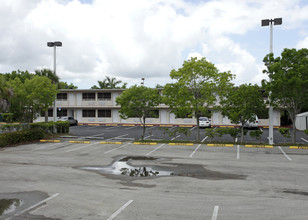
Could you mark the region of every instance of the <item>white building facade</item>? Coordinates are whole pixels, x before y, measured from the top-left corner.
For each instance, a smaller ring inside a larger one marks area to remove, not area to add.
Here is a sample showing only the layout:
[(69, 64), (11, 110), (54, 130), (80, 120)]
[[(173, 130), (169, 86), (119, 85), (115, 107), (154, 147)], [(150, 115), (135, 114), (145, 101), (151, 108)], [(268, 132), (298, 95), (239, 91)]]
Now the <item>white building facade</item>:
[[(83, 90), (79, 89), (62, 89), (57, 95), (56, 103), (57, 113), (57, 118), (63, 116), (71, 116), (78, 120), (78, 124), (127, 125), (137, 125), (141, 124), (139, 118), (135, 118), (121, 119), (119, 111), (121, 106), (116, 105), (116, 99), (125, 89), (87, 89)], [(155, 118), (148, 118), (146, 122), (147, 124), (160, 125), (185, 125), (194, 126), (197, 124), (195, 118), (177, 118), (170, 110), (168, 106), (162, 104), (157, 107), (158, 110)], [(212, 126), (231, 126), (233, 125), (228, 118), (223, 116), (220, 112), (213, 111), (211, 116)], [(274, 111), (274, 126), (280, 126), (280, 111)], [(259, 126), (268, 126), (268, 119), (259, 119)], [(51, 107), (48, 112), (48, 120), (53, 121), (53, 111)], [(43, 112), (42, 115), (36, 119), (37, 122), (46, 120)]]

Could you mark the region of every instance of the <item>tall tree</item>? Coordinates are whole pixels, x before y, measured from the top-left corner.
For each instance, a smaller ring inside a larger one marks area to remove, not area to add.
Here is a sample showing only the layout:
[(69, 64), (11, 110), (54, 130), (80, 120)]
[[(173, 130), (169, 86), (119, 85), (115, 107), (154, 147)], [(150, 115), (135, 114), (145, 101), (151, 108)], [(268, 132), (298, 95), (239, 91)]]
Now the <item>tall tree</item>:
[(13, 96), (13, 90), (9, 87), (6, 79), (4, 75), (0, 74), (0, 111), (2, 111), (7, 112), (9, 108), (9, 98)]
[[(35, 70), (35, 74), (38, 76), (44, 76), (51, 80), (52, 83), (58, 86), (59, 81), (59, 77), (57, 76), (55, 72), (49, 69), (41, 69), (39, 70)], [(48, 107), (45, 111), (45, 121), (47, 124), (48, 120)], [(55, 109), (55, 101), (56, 97), (55, 96), (53, 104), (53, 105)]]
[(285, 48), (281, 54), (281, 57), (274, 58), (273, 53), (267, 55), (263, 60), (265, 64), (266, 68), (263, 72), (268, 74), (270, 80), (269, 82), (263, 81), (267, 91), (271, 91), (270, 100), (272, 106), (278, 109), (283, 109), (287, 111), (291, 119), (293, 127), (292, 142), (295, 143), (296, 139), (296, 115), (301, 112), (302, 109), (308, 106), (308, 49), (304, 48), (299, 50)]
[(261, 92), (259, 86), (255, 85), (248, 84), (243, 84), (231, 90), (226, 94), (226, 97), (221, 100), (222, 114), (230, 119), (232, 123), (239, 124), (241, 125), (241, 142), (243, 142), (244, 132), (244, 125), (249, 122), (254, 123), (258, 114), (265, 110), (266, 106)]
[(75, 85), (71, 83), (72, 84), (68, 84), (67, 82), (60, 81), (58, 84), (58, 89), (78, 89), (78, 86), (75, 86)]
[(141, 123), (143, 127), (142, 135), (141, 139), (143, 140), (144, 138), (146, 122), (146, 119), (152, 115), (152, 116), (156, 115), (154, 111), (161, 102), (161, 97), (157, 89), (148, 88), (144, 86), (139, 86), (135, 85), (124, 91), (121, 95), (116, 98), (116, 103), (121, 106), (120, 113), (120, 118), (126, 119), (130, 117), (134, 117), (139, 118)]
[(90, 88), (93, 89), (116, 89), (120, 88), (125, 89), (127, 85), (127, 83), (123, 83), (122, 87), (117, 85), (122, 83), (122, 81), (120, 80), (118, 80), (114, 77), (105, 76), (107, 77), (102, 81), (98, 81), (98, 86), (95, 85)]
[(185, 61), (181, 68), (177, 70), (173, 69), (170, 74), (170, 78), (177, 81), (174, 83), (165, 85), (163, 92), (164, 100), (165, 103), (170, 106), (172, 112), (181, 117), (183, 117), (188, 114), (195, 117), (197, 125), (197, 141), (200, 142), (199, 123), (199, 116), (207, 115), (211, 107), (212, 107), (217, 103), (219, 96), (223, 96), (231, 86), (230, 80), (234, 77), (230, 72), (219, 72), (215, 66), (204, 58), (199, 60), (195, 57), (187, 61)]
[(26, 79), (24, 83), (18, 78), (16, 78), (8, 83), (13, 90), (14, 96), (10, 98), (10, 112), (14, 113), (17, 119), (28, 122), (32, 122), (38, 115), (41, 111), (45, 111), (52, 103), (56, 94), (57, 94), (57, 90), (56, 85), (53, 84), (50, 79), (44, 76), (35, 76), (31, 79)]

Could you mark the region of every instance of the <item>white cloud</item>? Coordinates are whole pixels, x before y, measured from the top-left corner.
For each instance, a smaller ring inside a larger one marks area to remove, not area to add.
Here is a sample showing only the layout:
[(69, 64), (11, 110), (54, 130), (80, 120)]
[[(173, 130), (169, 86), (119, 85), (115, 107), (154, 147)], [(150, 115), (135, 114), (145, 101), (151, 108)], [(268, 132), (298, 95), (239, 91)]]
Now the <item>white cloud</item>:
[[(45, 45), (49, 41), (63, 41), (63, 47), (57, 49), (57, 72), (62, 80), (75, 83), (81, 88), (89, 88), (100, 80), (104, 79), (106, 75), (116, 77), (131, 85), (140, 83), (140, 78), (145, 76), (148, 87), (170, 82), (169, 73), (172, 68), (179, 68), (185, 59), (195, 56), (199, 57), (204, 56), (222, 70), (230, 70), (237, 75), (236, 84), (250, 82), (255, 83), (266, 77), (262, 72), (263, 66), (255, 57), (260, 55), (254, 53), (250, 48), (235, 40), (236, 36), (244, 36), (250, 31), (260, 28), (260, 20), (271, 16), (276, 17), (285, 16), (284, 23), (286, 29), (298, 28), (298, 32), (305, 33), (308, 17), (308, 7), (305, 1), (299, 1), (239, 0), (194, 1), (174, 0), (93, 0), (91, 4), (83, 4), (77, 0), (2, 0), (0, 7), (0, 28), (2, 32), (0, 36), (0, 72), (9, 72), (17, 69), (33, 71), (38, 68), (52, 68), (53, 60), (53, 50)], [(297, 45), (307, 47), (307, 37), (302, 35), (302, 40)]]

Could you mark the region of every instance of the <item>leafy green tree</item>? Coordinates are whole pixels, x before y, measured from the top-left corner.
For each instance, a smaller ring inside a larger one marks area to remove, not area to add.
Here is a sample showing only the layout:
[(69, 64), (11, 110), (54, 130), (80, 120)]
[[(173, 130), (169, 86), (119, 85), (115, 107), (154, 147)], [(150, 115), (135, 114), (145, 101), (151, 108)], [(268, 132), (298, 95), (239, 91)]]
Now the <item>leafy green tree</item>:
[(53, 84), (49, 78), (42, 76), (35, 76), (31, 79), (26, 79), (24, 83), (18, 78), (16, 78), (9, 82), (10, 86), (13, 90), (14, 96), (9, 99), (11, 104), (10, 108), (10, 112), (14, 113), (18, 120), (29, 122), (31, 122), (38, 116), (41, 111), (45, 111), (51, 105), (54, 100), (55, 95), (57, 94), (57, 90), (56, 85)]
[(79, 89), (77, 88), (79, 87), (72, 84), (73, 83), (69, 84), (66, 82), (60, 81), (58, 84), (58, 89)]
[(222, 114), (230, 119), (232, 123), (236, 124), (240, 124), (241, 128), (241, 142), (243, 142), (244, 134), (244, 125), (249, 122), (254, 123), (256, 119), (256, 115), (261, 112), (265, 110), (266, 107), (264, 102), (262, 93), (259, 90), (261, 89), (256, 85), (247, 84), (243, 84), (237, 87), (232, 90), (230, 90), (226, 97), (221, 100), (221, 106)]
[(299, 50), (285, 48), (281, 54), (281, 57), (274, 58), (273, 53), (267, 55), (263, 60), (265, 64), (266, 68), (263, 72), (268, 74), (270, 81), (268, 82), (262, 81), (267, 91), (271, 91), (270, 97), (270, 101), (272, 106), (279, 109), (283, 109), (287, 111), (291, 119), (293, 126), (292, 142), (295, 143), (296, 139), (296, 115), (301, 112), (301, 110), (308, 106), (308, 49), (304, 48)]
[(217, 104), (219, 96), (223, 96), (231, 85), (230, 81), (234, 76), (229, 72), (219, 72), (215, 66), (204, 58), (197, 60), (197, 58), (192, 58), (184, 63), (178, 70), (173, 69), (170, 74), (171, 79), (175, 80), (177, 82), (170, 84), (166, 84), (163, 91), (164, 103), (170, 106), (171, 112), (180, 117), (185, 117), (185, 115), (194, 116), (197, 124), (197, 141), (200, 142), (199, 123), (199, 117), (206, 115), (208, 116), (210, 108)]
[(45, 76), (49, 79), (50, 79), (53, 84), (55, 84), (59, 83), (59, 77), (54, 73), (55, 72), (49, 69), (41, 69), (39, 70), (35, 70), (35, 75), (40, 76)]
[[(39, 70), (35, 70), (35, 75), (40, 76), (44, 76), (51, 80), (52, 83), (58, 86), (59, 81), (59, 77), (57, 76), (55, 72), (49, 69), (41, 69)], [(48, 107), (45, 111), (45, 121), (47, 124), (48, 120)], [(54, 99), (53, 106), (55, 106), (55, 102), (56, 96)]]
[(10, 73), (8, 73), (4, 74), (5, 78), (7, 81), (14, 80), (15, 78), (19, 78), (20, 79), (22, 83), (24, 83), (26, 79), (30, 79), (35, 75), (33, 74), (32, 74), (27, 71), (26, 71), (16, 70), (18, 71), (13, 71)]
[(4, 76), (0, 74), (0, 112), (5, 111), (3, 112), (7, 112), (9, 108), (9, 98), (13, 96), (13, 90), (9, 87), (6, 79), (5, 76)]
[(114, 77), (110, 77), (106, 76), (106, 78), (102, 81), (98, 81), (98, 86), (95, 85), (90, 88), (93, 89), (118, 89), (120, 88), (125, 89), (127, 85), (127, 83), (123, 83), (123, 85), (121, 87), (117, 85), (122, 83), (122, 81), (120, 80), (118, 80)]
[(131, 117), (135, 117), (139, 118), (141, 123), (143, 127), (142, 136), (142, 141), (144, 138), (146, 122), (146, 118), (156, 115), (154, 111), (161, 102), (161, 97), (157, 90), (157, 89), (148, 88), (144, 86), (139, 86), (135, 85), (124, 91), (121, 95), (116, 98), (116, 103), (121, 106), (120, 113), (120, 117), (124, 119)]

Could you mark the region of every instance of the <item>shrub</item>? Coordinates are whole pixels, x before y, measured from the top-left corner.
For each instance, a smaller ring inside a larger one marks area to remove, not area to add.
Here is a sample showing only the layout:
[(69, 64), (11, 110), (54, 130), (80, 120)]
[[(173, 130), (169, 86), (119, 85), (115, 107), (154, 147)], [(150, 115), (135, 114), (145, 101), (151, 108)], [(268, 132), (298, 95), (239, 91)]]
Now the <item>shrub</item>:
[(263, 133), (263, 131), (259, 130), (254, 130), (256, 131), (251, 131), (250, 134), (251, 137), (255, 138), (261, 142), (261, 137)]
[(216, 132), (214, 128), (209, 128), (211, 129), (206, 129), (205, 132), (205, 136), (209, 137), (210, 138), (210, 142), (212, 142), (213, 138), (216, 136)]
[(14, 114), (12, 113), (2, 113), (2, 116), (5, 122), (10, 123), (12, 123), (14, 119)]
[(284, 142), (286, 142), (286, 140), (288, 137), (289, 139), (291, 135), (290, 134), (290, 129), (288, 128), (279, 128), (278, 130), (283, 137), (284, 137)]
[(25, 142), (27, 141), (38, 140), (43, 138), (45, 134), (43, 130), (39, 129), (31, 129), (33, 130), (28, 130), (20, 131), (5, 133), (0, 134), (0, 147), (3, 147), (16, 144)]
[(233, 139), (235, 143), (235, 140), (239, 135), (241, 132), (241, 130), (237, 128), (226, 128), (226, 134), (229, 134)]
[(55, 124), (57, 133), (69, 133), (70, 123), (69, 121), (57, 121)]
[(308, 129), (307, 129), (304, 131), (307, 136), (308, 134)]

